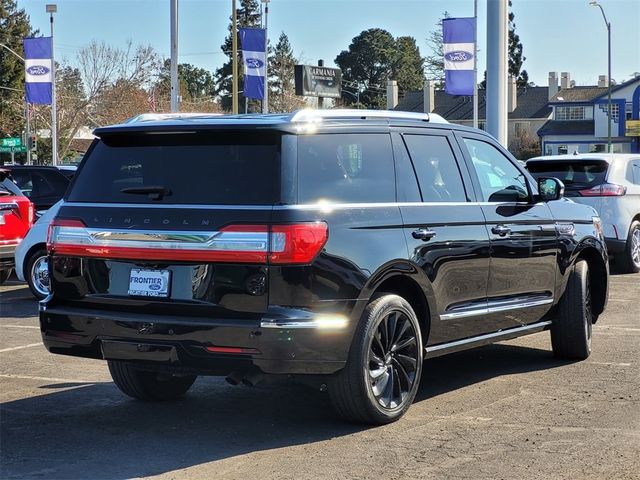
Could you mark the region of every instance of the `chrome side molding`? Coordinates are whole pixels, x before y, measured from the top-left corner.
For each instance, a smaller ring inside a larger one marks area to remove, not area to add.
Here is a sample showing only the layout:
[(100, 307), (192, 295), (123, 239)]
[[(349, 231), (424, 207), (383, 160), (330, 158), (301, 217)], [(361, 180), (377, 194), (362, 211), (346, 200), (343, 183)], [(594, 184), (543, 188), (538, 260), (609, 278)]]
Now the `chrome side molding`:
[(489, 302), (485, 307), (455, 311), (449, 313), (441, 314), (440, 317), (441, 320), (447, 320), (477, 316), (513, 310), (533, 307), (545, 305), (553, 303), (553, 298), (546, 296), (541, 298), (540, 297), (532, 298), (529, 300), (520, 299), (516, 301), (509, 301)]
[(430, 358), (493, 343), (499, 341), (506, 340), (529, 334), (535, 333), (546, 329), (553, 323), (549, 320), (503, 330), (500, 331), (460, 340), (426, 347), (425, 350), (425, 358)]

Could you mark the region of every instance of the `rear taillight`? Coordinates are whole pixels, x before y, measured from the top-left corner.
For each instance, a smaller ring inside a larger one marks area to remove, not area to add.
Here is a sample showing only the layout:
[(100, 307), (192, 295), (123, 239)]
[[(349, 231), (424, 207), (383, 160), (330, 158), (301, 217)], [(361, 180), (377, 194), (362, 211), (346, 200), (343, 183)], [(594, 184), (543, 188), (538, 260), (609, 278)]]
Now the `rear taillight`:
[(28, 209), (28, 221), (29, 225), (32, 225), (34, 221), (34, 206), (30, 201)]
[(310, 263), (321, 250), (328, 239), (327, 225), (322, 222), (301, 223), (286, 225), (231, 225), (214, 232), (200, 232), (129, 230), (108, 230), (89, 228), (81, 221), (70, 219), (56, 219), (50, 224), (47, 244), (48, 252), (60, 255), (119, 259), (173, 261), (199, 261), (203, 262), (297, 264)]
[(589, 189), (580, 190), (579, 192), (581, 196), (589, 197), (606, 196), (621, 196), (625, 195), (626, 191), (626, 187), (624, 186), (614, 184), (604, 183), (605, 184), (598, 185)]

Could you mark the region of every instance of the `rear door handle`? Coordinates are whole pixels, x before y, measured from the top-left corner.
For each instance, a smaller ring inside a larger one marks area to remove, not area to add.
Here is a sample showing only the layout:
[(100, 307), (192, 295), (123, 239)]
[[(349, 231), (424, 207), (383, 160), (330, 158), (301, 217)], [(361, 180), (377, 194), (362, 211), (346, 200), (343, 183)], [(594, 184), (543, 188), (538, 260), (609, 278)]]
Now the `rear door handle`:
[(413, 231), (412, 234), (413, 238), (425, 241), (427, 241), (436, 236), (436, 232), (429, 229), (425, 227), (424, 227)]
[(492, 233), (501, 236), (505, 236), (510, 233), (511, 233), (511, 229), (508, 227), (504, 225), (498, 225), (491, 228)]

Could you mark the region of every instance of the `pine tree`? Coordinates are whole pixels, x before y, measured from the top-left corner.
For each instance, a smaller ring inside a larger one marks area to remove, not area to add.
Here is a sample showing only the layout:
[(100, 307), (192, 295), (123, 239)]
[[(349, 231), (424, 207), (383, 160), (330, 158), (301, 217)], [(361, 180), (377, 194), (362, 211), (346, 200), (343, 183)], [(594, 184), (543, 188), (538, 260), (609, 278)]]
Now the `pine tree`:
[(419, 46), (418, 48), (415, 38), (408, 36), (403, 36), (396, 39), (397, 56), (393, 69), (392, 78), (398, 82), (399, 92), (401, 96), (408, 91), (422, 90), (424, 84), (424, 70), (425, 60), (420, 54)]
[(297, 62), (293, 54), (293, 50), (286, 34), (281, 32), (278, 42), (269, 58), (269, 112), (289, 112), (305, 106), (303, 97), (295, 96), (295, 79), (294, 68)]
[[(216, 93), (220, 96), (223, 110), (228, 111), (232, 109), (232, 33), (232, 22), (228, 27), (229, 33), (221, 47), (222, 51), (227, 55), (228, 61), (216, 71), (217, 86)], [(240, 8), (237, 9), (237, 28), (256, 28), (260, 26), (261, 12), (259, 0), (240, 0)], [(243, 87), (243, 67), (240, 40), (238, 35), (238, 90), (241, 91)], [(260, 100), (249, 100), (249, 111), (259, 110)], [(239, 110), (243, 112), (244, 108), (245, 97), (240, 92), (238, 98)]]
[[(13, 54), (4, 48), (0, 48), (0, 86), (4, 87), (0, 91), (0, 136), (20, 135), (24, 127), (24, 63)], [(39, 32), (31, 30), (30, 20), (24, 9), (18, 9), (16, 0), (0, 0), (0, 42), (23, 56), (23, 38), (35, 35)]]
[(514, 20), (514, 14), (511, 9), (512, 4), (511, 0), (509, 0), (509, 7), (510, 9), (508, 17), (509, 22), (508, 45), (508, 70), (510, 75), (516, 78), (517, 88), (526, 87), (529, 82), (527, 70), (522, 70), (522, 65), (526, 59), (523, 55), (523, 46), (518, 35), (515, 33), (516, 27)]

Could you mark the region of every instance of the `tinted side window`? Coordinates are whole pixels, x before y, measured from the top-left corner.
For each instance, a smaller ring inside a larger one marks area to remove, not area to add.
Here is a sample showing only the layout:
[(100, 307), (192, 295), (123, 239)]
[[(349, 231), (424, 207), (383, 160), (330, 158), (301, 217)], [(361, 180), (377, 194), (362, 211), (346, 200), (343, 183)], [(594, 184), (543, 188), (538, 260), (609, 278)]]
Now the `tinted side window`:
[(69, 182), (63, 175), (56, 172), (32, 172), (33, 192), (32, 196), (36, 197), (41, 196), (56, 196), (63, 197)]
[(410, 153), (419, 181), (423, 202), (466, 202), (466, 197), (463, 183), (453, 151), (447, 138), (443, 136), (411, 135), (405, 135), (404, 138)]
[(396, 195), (393, 159), (390, 135), (386, 134), (318, 134), (298, 137), (298, 203), (303, 204), (324, 201), (335, 203), (360, 203), (395, 202)]
[(484, 201), (495, 202), (527, 201), (529, 197), (526, 176), (495, 147), (489, 143), (473, 139), (463, 138), (470, 156), (480, 184)]
[(398, 135), (393, 138), (396, 178), (397, 202), (421, 202), (421, 196), (417, 181), (415, 172), (405, 145), (400, 136)]
[(30, 197), (32, 196), (33, 184), (31, 172), (27, 171), (13, 171), (12, 174), (13, 179), (25, 196)]

